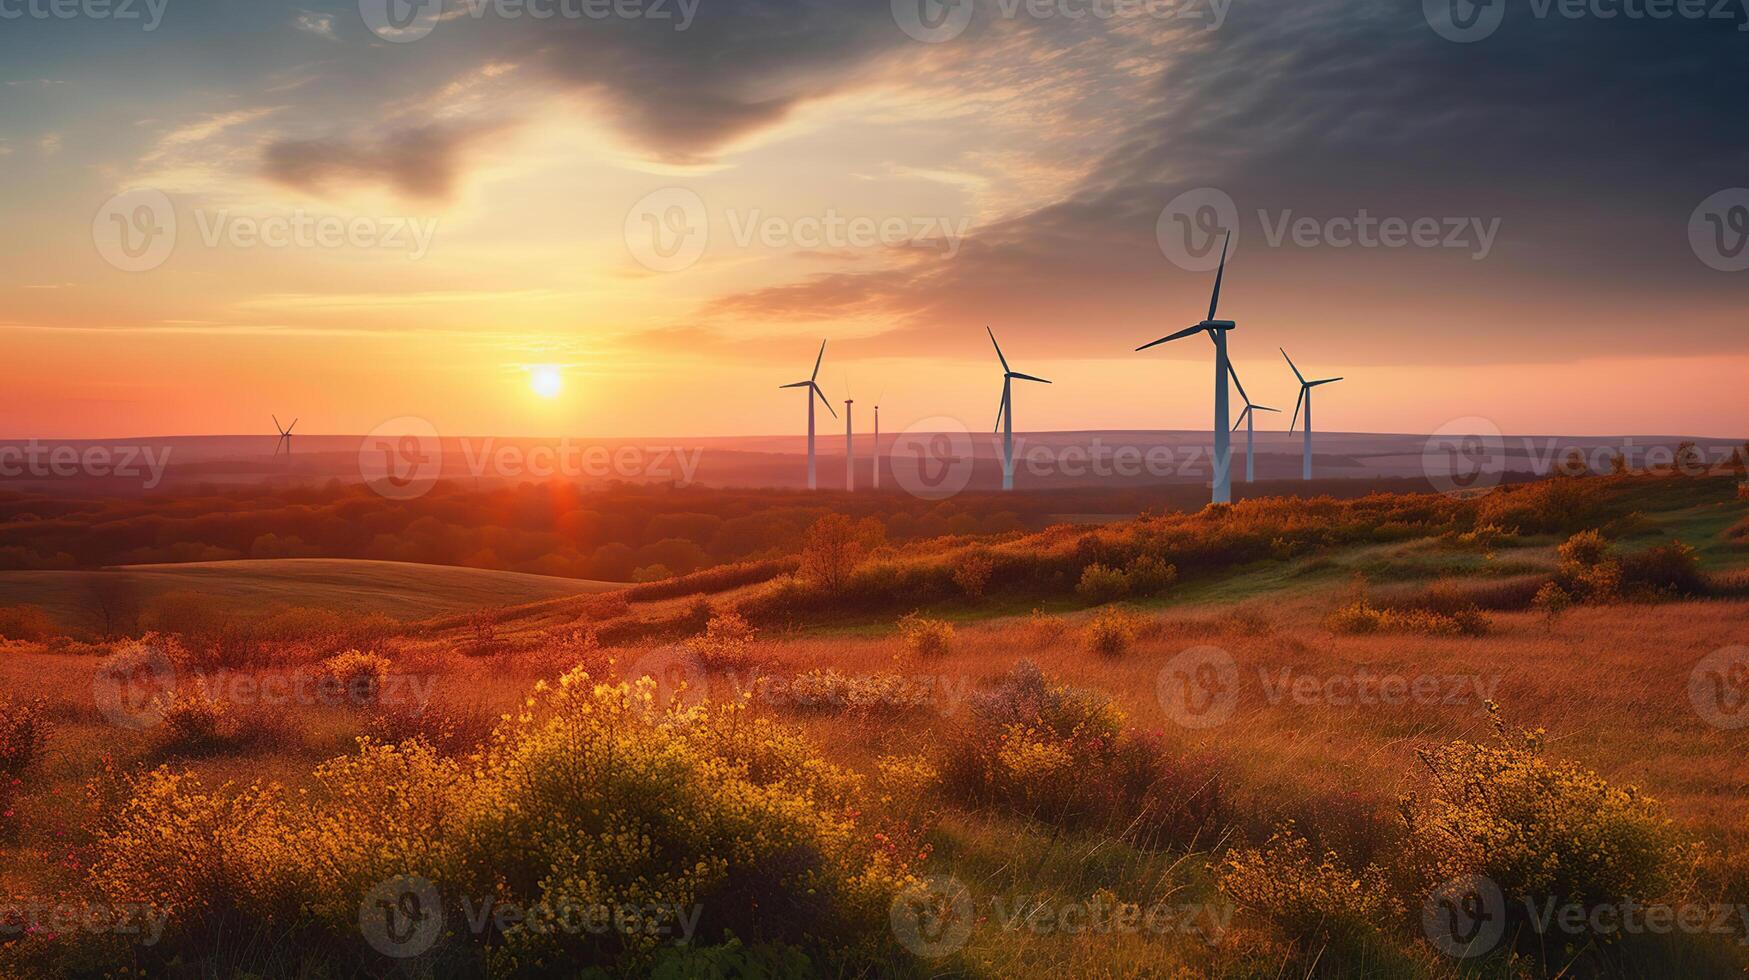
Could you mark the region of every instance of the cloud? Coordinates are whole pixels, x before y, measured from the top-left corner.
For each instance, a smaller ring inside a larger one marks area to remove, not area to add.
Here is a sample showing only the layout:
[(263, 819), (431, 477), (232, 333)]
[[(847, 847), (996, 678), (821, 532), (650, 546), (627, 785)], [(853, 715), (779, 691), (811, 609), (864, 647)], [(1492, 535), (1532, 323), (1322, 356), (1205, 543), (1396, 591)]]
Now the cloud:
[(397, 129), (375, 138), (340, 138), (284, 140), (269, 145), (264, 152), (263, 171), (270, 180), (302, 190), (323, 190), (338, 184), (384, 183), (406, 197), (427, 200), (444, 200), (451, 196), (458, 175), (469, 153), (502, 128), (498, 124), (434, 123)]
[(335, 31), (333, 14), (304, 11), (300, 11), (294, 20), (294, 25), (298, 30), (330, 40), (338, 40)]
[(56, 155), (62, 147), (62, 135), (58, 133), (50, 133), (42, 136), (38, 143), (39, 148), (44, 155)]

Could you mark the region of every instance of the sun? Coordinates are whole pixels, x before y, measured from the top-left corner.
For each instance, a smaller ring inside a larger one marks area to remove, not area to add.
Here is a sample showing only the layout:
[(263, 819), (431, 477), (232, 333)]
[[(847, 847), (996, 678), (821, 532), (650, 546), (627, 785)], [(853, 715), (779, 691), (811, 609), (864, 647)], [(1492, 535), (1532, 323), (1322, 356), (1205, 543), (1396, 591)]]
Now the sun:
[(530, 384), (532, 389), (538, 396), (548, 399), (556, 398), (563, 390), (563, 379), (560, 369), (553, 365), (535, 365), (530, 370)]

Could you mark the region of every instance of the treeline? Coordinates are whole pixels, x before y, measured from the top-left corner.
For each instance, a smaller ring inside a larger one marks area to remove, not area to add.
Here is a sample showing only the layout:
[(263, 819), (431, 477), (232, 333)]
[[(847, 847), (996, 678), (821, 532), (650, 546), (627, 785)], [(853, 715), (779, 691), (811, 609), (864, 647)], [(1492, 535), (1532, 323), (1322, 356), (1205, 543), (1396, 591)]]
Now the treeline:
[(590, 490), (562, 482), (477, 490), (446, 482), (414, 500), (389, 500), (360, 485), (334, 482), (320, 488), (218, 488), (141, 498), (75, 498), (0, 491), (0, 569), (75, 569), (109, 565), (295, 557), (363, 558), (467, 566), (612, 581), (656, 581), (727, 563), (773, 559), (797, 553), (809, 526), (827, 512), (878, 520), (888, 541), (899, 542), (949, 535), (988, 535), (1039, 527), (1060, 512), (1133, 512), (1162, 504), (1162, 491), (1067, 491), (1025, 495), (965, 494), (935, 503), (892, 492), (855, 494), (618, 485)]

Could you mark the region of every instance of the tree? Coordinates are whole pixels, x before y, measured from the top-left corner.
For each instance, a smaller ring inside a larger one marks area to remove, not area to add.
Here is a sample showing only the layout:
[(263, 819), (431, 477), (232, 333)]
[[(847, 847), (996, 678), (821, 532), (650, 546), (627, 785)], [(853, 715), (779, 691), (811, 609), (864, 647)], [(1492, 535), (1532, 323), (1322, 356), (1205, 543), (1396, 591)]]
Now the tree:
[(111, 639), (134, 631), (140, 612), (140, 599), (136, 585), (124, 572), (91, 571), (80, 574), (80, 587), (83, 598), (82, 605), (88, 617), (99, 630), (101, 639)]
[(862, 559), (864, 552), (856, 524), (846, 515), (831, 513), (818, 519), (807, 531), (801, 556), (800, 575), (820, 588), (830, 592), (841, 591)]

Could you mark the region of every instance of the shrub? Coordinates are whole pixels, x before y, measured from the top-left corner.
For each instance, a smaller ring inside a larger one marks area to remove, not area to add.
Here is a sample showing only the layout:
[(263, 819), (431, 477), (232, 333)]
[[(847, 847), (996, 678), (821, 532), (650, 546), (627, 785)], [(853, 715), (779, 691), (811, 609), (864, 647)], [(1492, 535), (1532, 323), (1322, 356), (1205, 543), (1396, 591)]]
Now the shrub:
[(1540, 587), (1532, 603), (1533, 607), (1543, 613), (1550, 623), (1575, 603), (1573, 597), (1558, 584), (1552, 581)]
[(379, 704), (369, 723), (368, 734), (377, 742), (393, 745), (414, 741), (423, 742), (445, 756), (458, 757), (474, 752), (487, 741), (498, 719), (497, 715), (477, 706), (465, 708), (441, 703), (413, 703), (394, 701)]
[(0, 606), (0, 639), (35, 641), (46, 639), (58, 633), (54, 621), (44, 609), (34, 605)]
[(1626, 556), (1621, 564), (1621, 580), (1623, 588), (1648, 593), (1657, 596), (1695, 596), (1705, 594), (1707, 587), (1705, 578), (1700, 570), (1698, 554), (1694, 548), (1683, 542), (1678, 541)]
[(1041, 609), (1034, 608), (1023, 625), (1024, 634), (1029, 645), (1036, 648), (1054, 645), (1062, 640), (1070, 631), (1070, 624), (1065, 618), (1044, 613)]
[(1314, 858), (1310, 843), (1289, 824), (1277, 829), (1262, 848), (1238, 848), (1228, 854), (1218, 868), (1219, 887), (1239, 909), (1262, 918), (1302, 951), (1330, 941), (1348, 949), (1380, 925), (1400, 917), (1403, 911), (1385, 870), (1370, 864), (1355, 872), (1332, 850)]
[(1129, 594), (1132, 583), (1123, 571), (1095, 562), (1084, 567), (1075, 590), (1082, 599), (1091, 604), (1107, 603), (1123, 598)]
[(1571, 563), (1586, 567), (1596, 565), (1610, 556), (1610, 546), (1599, 531), (1593, 529), (1575, 533), (1557, 548), (1558, 558), (1564, 563)]
[(1484, 875), (1500, 886), (1511, 907), (1514, 898), (1582, 904), (1664, 898), (1675, 881), (1683, 850), (1659, 804), (1632, 787), (1614, 787), (1596, 773), (1575, 764), (1544, 759), (1542, 731), (1509, 733), (1494, 702), (1487, 705), (1497, 735), (1493, 746), (1460, 741), (1420, 754), (1424, 773), (1421, 787), (1400, 802), (1411, 862), (1423, 886), (1435, 886), (1464, 876)]
[(1446, 611), (1428, 608), (1380, 609), (1363, 597), (1341, 606), (1327, 618), (1326, 625), (1332, 632), (1350, 634), (1393, 633), (1407, 633), (1431, 636), (1481, 636), (1488, 632), (1490, 624), (1486, 615), (1473, 605), (1463, 606)]
[(152, 731), (153, 750), (158, 754), (196, 757), (213, 755), (234, 747), (242, 738), (237, 721), (228, 706), (198, 690), (180, 690), (162, 696), (155, 702), (162, 720)]
[(901, 618), (897, 625), (902, 644), (906, 650), (916, 656), (933, 657), (944, 655), (952, 649), (955, 631), (952, 623), (945, 620), (924, 617), (915, 611)]
[(834, 594), (842, 591), (865, 553), (861, 534), (855, 521), (843, 514), (828, 513), (817, 520), (806, 532), (798, 575), (821, 589)]
[(693, 637), (686, 642), (687, 648), (707, 670), (739, 669), (748, 665), (752, 660), (754, 638), (757, 632), (738, 612), (726, 611), (709, 616), (704, 634)]
[(1128, 581), (1130, 590), (1133, 594), (1144, 597), (1156, 596), (1170, 588), (1177, 580), (1177, 567), (1151, 555), (1138, 555), (1125, 566), (1124, 574)]
[(46, 740), (49, 727), (41, 701), (0, 700), (0, 785), (8, 785), (22, 774), (39, 755)]
[(987, 584), (994, 570), (994, 563), (988, 555), (975, 552), (963, 556), (954, 563), (952, 577), (954, 582), (965, 594), (969, 598), (975, 600), (982, 598)]
[(642, 584), (654, 583), (674, 578), (674, 572), (660, 562), (634, 569), (631, 578), (632, 582)]
[(1085, 646), (1091, 651), (1109, 656), (1117, 656), (1126, 653), (1135, 642), (1141, 629), (1141, 618), (1129, 610), (1118, 607), (1109, 607), (1099, 611), (1088, 622), (1082, 633)]
[(373, 652), (368, 653), (352, 649), (323, 661), (318, 671), (318, 677), (324, 697), (353, 705), (376, 704), (391, 666), (387, 658)]
[(892, 716), (908, 714), (931, 706), (934, 694), (930, 686), (899, 675), (887, 673), (850, 677), (832, 669), (814, 669), (783, 681), (776, 678), (761, 678), (757, 688), (761, 700), (783, 705), (801, 713), (832, 714), (846, 713), (862, 716)]

